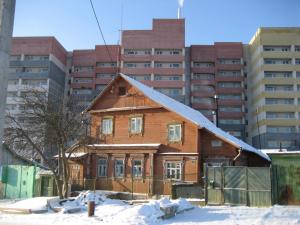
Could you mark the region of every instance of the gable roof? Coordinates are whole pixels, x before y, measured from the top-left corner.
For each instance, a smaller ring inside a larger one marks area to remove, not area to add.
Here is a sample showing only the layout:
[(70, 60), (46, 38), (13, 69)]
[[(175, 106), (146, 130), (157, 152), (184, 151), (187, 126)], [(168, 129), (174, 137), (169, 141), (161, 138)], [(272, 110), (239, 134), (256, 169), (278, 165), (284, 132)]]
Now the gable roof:
[[(165, 108), (176, 113), (186, 119), (197, 125), (200, 128), (204, 128), (216, 136), (233, 145), (246, 151), (254, 153), (270, 161), (268, 155), (248, 144), (217, 127), (214, 124), (198, 111), (167, 96), (157, 91), (150, 87), (145, 85), (140, 82), (133, 79), (125, 75), (120, 73), (120, 75), (115, 78), (107, 87), (112, 85), (113, 82), (119, 77), (121, 77), (144, 94), (146, 96), (150, 99), (157, 103), (161, 105)], [(90, 110), (96, 101), (96, 100), (100, 98), (105, 91), (102, 91), (98, 96), (92, 103), (85, 111)]]

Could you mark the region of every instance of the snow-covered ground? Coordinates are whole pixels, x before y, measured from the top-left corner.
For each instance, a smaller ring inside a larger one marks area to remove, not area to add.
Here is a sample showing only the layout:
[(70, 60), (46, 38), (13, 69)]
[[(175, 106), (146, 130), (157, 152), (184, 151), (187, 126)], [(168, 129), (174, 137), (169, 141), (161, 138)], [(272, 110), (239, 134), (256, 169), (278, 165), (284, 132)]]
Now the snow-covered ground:
[[(120, 200), (107, 199), (104, 195), (97, 195), (95, 199), (96, 203), (100, 203), (96, 207), (94, 217), (88, 217), (87, 214), (85, 202), (94, 197), (91, 195), (84, 196), (82, 195), (73, 201), (65, 203), (63, 207), (65, 209), (76, 207), (81, 207), (81, 212), (70, 214), (63, 213), (64, 210), (59, 213), (55, 213), (50, 210), (46, 213), (42, 214), (31, 214), (21, 215), (0, 213), (0, 225), (47, 225), (58, 224), (67, 225), (108, 224), (112, 225), (117, 224), (179, 224), (208, 224), (249, 225), (256, 224), (285, 225), (300, 224), (300, 207), (284, 206), (276, 206), (268, 208), (231, 207), (225, 206), (218, 206), (196, 207), (178, 214), (174, 217), (166, 220), (158, 219), (163, 214), (160, 207), (174, 204), (178, 206), (178, 212), (192, 207), (185, 199), (181, 199), (173, 201), (166, 199), (158, 200), (154, 200), (147, 203), (136, 205), (129, 205)], [(25, 208), (31, 207), (34, 209), (45, 208), (46, 204), (47, 198), (35, 198), (18, 202), (11, 205), (17, 208)]]

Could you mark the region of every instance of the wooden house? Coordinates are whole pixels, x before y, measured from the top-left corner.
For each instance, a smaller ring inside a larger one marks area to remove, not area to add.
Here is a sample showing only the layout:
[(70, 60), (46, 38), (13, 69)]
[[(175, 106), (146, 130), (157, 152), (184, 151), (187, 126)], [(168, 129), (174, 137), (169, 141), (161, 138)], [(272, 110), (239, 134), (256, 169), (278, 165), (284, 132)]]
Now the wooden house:
[[(80, 160), (83, 169), (82, 178), (96, 179), (96, 189), (101, 189), (119, 191), (132, 191), (140, 193), (157, 194), (170, 194), (172, 182), (201, 183), (203, 174), (203, 164), (208, 163), (214, 165), (231, 165), (264, 166), (269, 165), (269, 156), (218, 128), (198, 111), (172, 99), (161, 93), (127, 76), (120, 74), (99, 94), (85, 112), (91, 115), (91, 135), (98, 141), (76, 149), (77, 153), (82, 153)], [(74, 157), (73, 162), (77, 161)]]

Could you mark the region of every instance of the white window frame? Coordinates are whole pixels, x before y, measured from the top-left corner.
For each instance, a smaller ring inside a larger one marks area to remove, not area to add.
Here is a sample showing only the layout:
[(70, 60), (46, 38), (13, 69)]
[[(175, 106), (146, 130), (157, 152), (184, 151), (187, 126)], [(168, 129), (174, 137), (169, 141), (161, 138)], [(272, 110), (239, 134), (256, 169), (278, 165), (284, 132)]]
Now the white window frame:
[[(107, 177), (107, 171), (108, 173), (107, 168), (108, 170), (107, 162), (108, 162), (107, 158), (99, 157), (97, 161), (97, 177)], [(101, 163), (101, 162), (105, 162), (106, 163)]]
[[(182, 124), (178, 123), (176, 124), (169, 124), (168, 127), (168, 141), (171, 142), (178, 142), (182, 141)], [(178, 129), (179, 127), (179, 135), (177, 138), (176, 132), (176, 128)]]
[(214, 147), (222, 147), (222, 141), (220, 140), (212, 140), (211, 142), (211, 146)]
[(163, 176), (167, 179), (177, 181), (181, 181), (182, 179), (183, 162), (181, 161), (166, 161), (165, 164), (165, 176)]
[[(135, 178), (142, 178), (143, 176), (143, 160), (141, 159), (132, 159), (132, 176)], [(140, 165), (136, 165), (137, 160), (138, 161), (140, 162)]]
[[(118, 178), (123, 178), (125, 175), (125, 160), (123, 159), (115, 159), (114, 164), (114, 176)], [(122, 162), (122, 164), (118, 164), (118, 162)], [(122, 170), (122, 174), (121, 172)]]
[[(131, 117), (130, 120), (130, 134), (140, 134), (142, 133), (143, 125), (143, 120), (142, 116), (137, 116), (135, 117)], [(138, 123), (139, 120), (139, 125)]]
[(102, 134), (108, 135), (113, 133), (113, 118), (104, 118), (102, 119), (101, 128)]

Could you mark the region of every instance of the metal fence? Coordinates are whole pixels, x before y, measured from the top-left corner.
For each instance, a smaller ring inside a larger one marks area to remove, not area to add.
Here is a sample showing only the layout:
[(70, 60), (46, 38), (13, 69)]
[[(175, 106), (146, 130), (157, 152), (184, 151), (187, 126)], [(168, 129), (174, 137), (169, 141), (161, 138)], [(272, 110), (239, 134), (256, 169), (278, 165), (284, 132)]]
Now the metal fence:
[(272, 204), (271, 199), (271, 185), (270, 168), (266, 167), (247, 167), (225, 166), (216, 167), (206, 166), (205, 186), (206, 194), (205, 196), (207, 204), (215, 204), (220, 205), (224, 204), (235, 205), (260, 206), (269, 206)]

